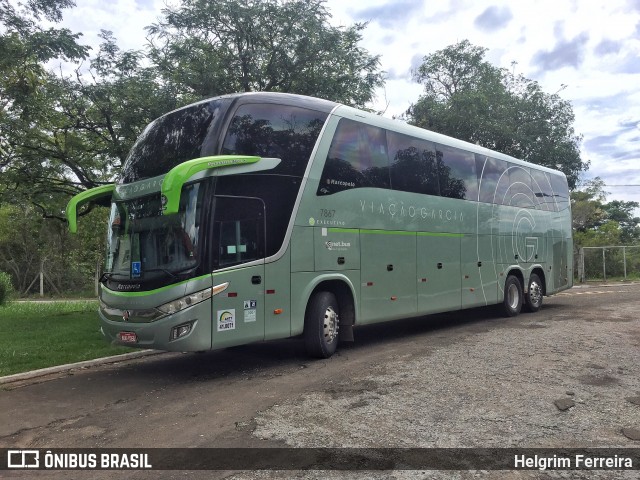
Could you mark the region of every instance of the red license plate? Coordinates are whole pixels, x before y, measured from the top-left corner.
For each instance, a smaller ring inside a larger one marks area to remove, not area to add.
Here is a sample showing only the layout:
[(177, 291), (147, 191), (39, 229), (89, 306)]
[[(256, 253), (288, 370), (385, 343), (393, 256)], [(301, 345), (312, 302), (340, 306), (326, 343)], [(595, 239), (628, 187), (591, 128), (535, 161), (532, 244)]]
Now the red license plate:
[(119, 340), (124, 343), (137, 343), (137, 337), (136, 333), (132, 332), (119, 332), (118, 337), (119, 335)]

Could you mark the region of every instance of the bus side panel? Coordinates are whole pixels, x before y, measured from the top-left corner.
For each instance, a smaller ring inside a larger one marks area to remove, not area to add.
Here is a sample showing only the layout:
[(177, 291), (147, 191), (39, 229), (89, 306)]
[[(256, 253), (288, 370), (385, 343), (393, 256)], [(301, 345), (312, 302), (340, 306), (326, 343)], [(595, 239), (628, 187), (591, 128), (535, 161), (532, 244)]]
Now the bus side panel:
[(315, 270), (314, 257), (314, 228), (310, 227), (294, 226), (293, 229), (290, 243), (291, 247), (291, 271), (296, 272), (305, 271), (310, 272)]
[(362, 286), (361, 323), (369, 323), (413, 316), (417, 314), (416, 289), (417, 282), (416, 261), (416, 234), (411, 232), (396, 233), (381, 231), (377, 233), (361, 231), (361, 268)]
[(265, 266), (264, 298), (265, 308), (264, 312), (265, 330), (265, 340), (290, 337), (291, 333), (291, 312), (289, 307), (291, 303), (290, 299), (291, 283), (291, 250), (289, 247), (283, 256), (275, 262), (267, 263)]
[[(348, 270), (337, 273), (296, 272), (291, 274), (291, 336), (299, 335), (303, 333), (306, 308), (313, 291), (318, 285), (324, 281), (340, 281), (347, 285), (352, 292), (355, 305), (356, 316), (359, 311), (360, 277), (360, 272), (356, 270)], [(359, 322), (359, 317), (356, 317), (356, 322)]]
[(352, 270), (360, 268), (360, 234), (358, 229), (343, 229), (337, 228), (315, 227), (313, 243), (314, 244), (315, 268), (316, 271), (333, 271)]
[(418, 282), (418, 312), (422, 314), (435, 313), (460, 309), (461, 304), (460, 238), (456, 236), (440, 236), (418, 235), (417, 260), (418, 270), (417, 274)]
[(571, 238), (557, 237), (552, 238), (552, 246), (553, 258), (552, 267), (553, 289), (554, 293), (570, 287), (569, 279), (572, 273), (569, 269), (569, 263), (571, 252), (569, 248), (571, 243)]
[(497, 272), (492, 257), (491, 241), (492, 243), (492, 235), (466, 235), (462, 240), (461, 252), (462, 290), (462, 308), (465, 308), (495, 304), (497, 300)]

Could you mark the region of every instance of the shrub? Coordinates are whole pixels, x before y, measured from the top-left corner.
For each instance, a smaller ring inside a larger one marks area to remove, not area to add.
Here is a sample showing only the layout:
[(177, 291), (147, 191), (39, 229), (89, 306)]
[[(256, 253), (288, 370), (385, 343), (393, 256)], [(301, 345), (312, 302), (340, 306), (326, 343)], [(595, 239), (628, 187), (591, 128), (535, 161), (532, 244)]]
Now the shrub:
[(5, 304), (10, 298), (13, 294), (14, 291), (10, 275), (5, 272), (0, 271), (0, 306)]

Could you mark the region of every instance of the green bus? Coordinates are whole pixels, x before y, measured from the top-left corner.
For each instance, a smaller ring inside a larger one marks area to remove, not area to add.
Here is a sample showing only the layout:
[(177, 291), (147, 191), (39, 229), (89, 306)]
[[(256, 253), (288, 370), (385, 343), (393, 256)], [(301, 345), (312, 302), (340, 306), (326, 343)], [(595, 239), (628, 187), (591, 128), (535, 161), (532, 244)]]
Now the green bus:
[(488, 305), (498, 305), (507, 316), (516, 316), (522, 308), (536, 312), (544, 297), (572, 287), (571, 211), (566, 177), (560, 172), (525, 162), (488, 149), (325, 100), (291, 94), (243, 93), (208, 99), (168, 113), (149, 124), (132, 147), (117, 183), (88, 190), (72, 198), (66, 210), (71, 232), (76, 231), (78, 210), (88, 202), (110, 204), (105, 271), (100, 282), (101, 332), (111, 343), (172, 351), (205, 351), (265, 340), (301, 336), (310, 355), (325, 358), (334, 354), (338, 341), (352, 341), (354, 326)]

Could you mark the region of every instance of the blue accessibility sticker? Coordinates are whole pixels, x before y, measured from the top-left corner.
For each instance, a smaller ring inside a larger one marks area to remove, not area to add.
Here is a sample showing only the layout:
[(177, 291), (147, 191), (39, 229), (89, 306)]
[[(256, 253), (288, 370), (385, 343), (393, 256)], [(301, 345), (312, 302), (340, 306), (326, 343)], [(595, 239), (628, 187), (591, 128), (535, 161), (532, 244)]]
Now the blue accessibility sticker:
[(141, 261), (131, 262), (131, 267), (132, 277), (136, 278), (141, 276)]

